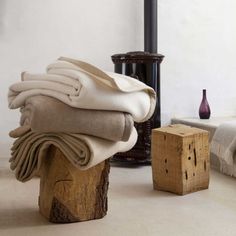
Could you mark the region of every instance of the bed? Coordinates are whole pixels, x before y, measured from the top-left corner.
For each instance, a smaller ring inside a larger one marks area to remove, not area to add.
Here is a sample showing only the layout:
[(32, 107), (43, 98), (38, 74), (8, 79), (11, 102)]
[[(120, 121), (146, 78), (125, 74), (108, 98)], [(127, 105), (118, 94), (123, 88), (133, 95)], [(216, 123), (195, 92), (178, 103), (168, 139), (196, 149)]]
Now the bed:
[[(197, 118), (173, 118), (171, 121), (172, 124), (183, 124), (203, 129), (209, 131), (209, 139), (211, 146), (212, 144), (212, 139), (217, 129), (217, 128), (222, 127), (222, 124), (230, 123), (235, 121), (236, 123), (236, 117), (231, 116), (233, 117), (214, 117), (206, 120)], [(236, 177), (236, 153), (234, 153), (234, 163), (230, 164), (228, 164), (224, 162), (222, 162), (222, 158), (219, 157), (212, 152), (210, 154), (211, 164), (211, 168), (212, 168), (227, 175), (232, 175), (230, 176)]]

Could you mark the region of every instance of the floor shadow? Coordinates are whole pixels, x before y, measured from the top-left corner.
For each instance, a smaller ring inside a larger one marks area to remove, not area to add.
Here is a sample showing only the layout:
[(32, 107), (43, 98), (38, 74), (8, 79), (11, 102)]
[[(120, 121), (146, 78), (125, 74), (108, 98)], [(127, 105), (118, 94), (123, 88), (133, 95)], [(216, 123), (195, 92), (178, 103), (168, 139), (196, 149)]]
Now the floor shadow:
[(158, 191), (153, 189), (153, 187), (152, 183), (147, 183), (149, 184), (143, 183), (130, 183), (114, 184), (114, 186), (111, 182), (112, 192), (113, 194), (118, 195), (123, 198), (142, 198), (140, 199), (149, 198), (173, 198), (178, 197), (178, 195), (168, 192), (162, 191)]
[(14, 172), (9, 169), (5, 168), (1, 168), (3, 169), (0, 168), (0, 177), (1, 179), (4, 178), (10, 178), (14, 177)]
[(114, 162), (116, 161), (112, 162), (112, 160), (110, 163), (111, 167), (125, 168), (129, 169), (127, 168), (135, 169), (142, 168), (144, 166), (151, 166), (150, 163), (139, 163), (141, 164), (136, 163), (120, 162)]
[(39, 212), (37, 208), (31, 208), (9, 209), (3, 208), (1, 209), (0, 210), (0, 229), (20, 228), (24, 227), (41, 226), (50, 225), (52, 224), (46, 220)]

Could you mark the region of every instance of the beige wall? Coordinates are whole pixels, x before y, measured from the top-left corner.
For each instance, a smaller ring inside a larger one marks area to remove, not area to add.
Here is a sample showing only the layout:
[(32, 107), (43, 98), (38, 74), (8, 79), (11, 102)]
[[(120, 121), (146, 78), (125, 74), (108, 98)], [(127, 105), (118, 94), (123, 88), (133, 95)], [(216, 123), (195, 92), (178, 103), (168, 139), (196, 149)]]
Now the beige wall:
[[(11, 141), (7, 133), (18, 125), (19, 115), (18, 111), (9, 111), (7, 107), (7, 90), (9, 85), (19, 80), (21, 71), (42, 72), (47, 64), (59, 56), (67, 56), (74, 57), (89, 61), (106, 70), (113, 70), (113, 66), (109, 56), (116, 53), (143, 49), (143, 0), (43, 0), (39, 1), (25, 0), (0, 0), (0, 55), (1, 59), (0, 74), (1, 81), (0, 104), (0, 156), (9, 156)], [(208, 94), (208, 99), (214, 116), (236, 115), (236, 68), (235, 64), (236, 48), (236, 0), (207, 0), (203, 1), (195, 0), (159, 0), (159, 52), (166, 56), (161, 66), (161, 80), (162, 118), (163, 124), (167, 124), (172, 116), (197, 116), (201, 97), (201, 89), (206, 87)]]

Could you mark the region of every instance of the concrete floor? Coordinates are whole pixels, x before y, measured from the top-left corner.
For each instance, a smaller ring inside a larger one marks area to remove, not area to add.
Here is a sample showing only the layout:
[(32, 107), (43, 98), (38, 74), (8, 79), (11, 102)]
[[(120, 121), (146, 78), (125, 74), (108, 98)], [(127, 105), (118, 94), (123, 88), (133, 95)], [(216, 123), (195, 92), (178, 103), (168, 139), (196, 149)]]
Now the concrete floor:
[(236, 179), (230, 178), (212, 170), (210, 186), (209, 190), (202, 191), (183, 196), (179, 196), (169, 193), (152, 190), (152, 179), (150, 166), (128, 168), (112, 167), (110, 175), (109, 204), (108, 204), (109, 210), (107, 216), (103, 219), (80, 223), (62, 224), (57, 225), (49, 223), (39, 214), (38, 209), (37, 202), (39, 186), (39, 179), (34, 179), (24, 184), (16, 181), (13, 175), (8, 169), (8, 164), (6, 159), (0, 159), (0, 236), (35, 236), (39, 235), (50, 236), (72, 235), (87, 236), (99, 235), (104, 236), (133, 236), (159, 235), (162, 236), (168, 235), (177, 236), (212, 236), (229, 236), (236, 235)]

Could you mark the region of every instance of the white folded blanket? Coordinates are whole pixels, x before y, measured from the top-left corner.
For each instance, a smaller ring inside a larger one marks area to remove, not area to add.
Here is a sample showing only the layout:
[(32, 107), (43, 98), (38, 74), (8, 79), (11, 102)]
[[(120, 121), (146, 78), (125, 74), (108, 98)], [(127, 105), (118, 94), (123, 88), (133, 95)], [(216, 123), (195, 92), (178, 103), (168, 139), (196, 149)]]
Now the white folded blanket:
[(118, 152), (124, 152), (129, 150), (135, 145), (137, 138), (137, 133), (135, 128), (133, 128), (130, 138), (127, 142), (119, 141), (116, 142), (103, 139), (92, 136), (78, 134), (60, 133), (36, 133), (32, 132), (29, 126), (22, 126), (10, 132), (10, 136), (16, 139), (12, 147), (12, 156), (10, 160), (11, 163), (10, 168), (15, 171), (16, 178), (20, 181), (24, 182), (29, 180), (39, 172), (43, 158), (47, 158), (47, 152), (50, 145), (53, 145), (60, 149), (65, 156), (75, 167), (82, 169), (88, 169), (103, 161)]
[(86, 109), (107, 110), (112, 110), (130, 113), (136, 122), (141, 122), (145, 121), (151, 117), (155, 109), (156, 103), (156, 95), (154, 90), (150, 87), (139, 81), (128, 76), (118, 74), (109, 72), (105, 72), (89, 64), (84, 62), (66, 58), (61, 58), (54, 63), (48, 66), (46, 74), (38, 74), (22, 73), (22, 82), (13, 84), (10, 88), (8, 96), (9, 108), (14, 109), (24, 106), (26, 99), (32, 96), (39, 95), (44, 95), (53, 97), (73, 107)]
[(211, 144), (211, 152), (217, 156), (220, 162), (220, 167), (222, 172), (228, 175), (232, 176), (236, 176), (236, 160), (235, 162), (234, 157), (236, 150), (236, 121), (231, 121), (222, 124), (217, 128), (212, 139)]

